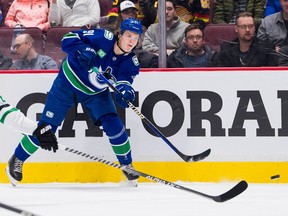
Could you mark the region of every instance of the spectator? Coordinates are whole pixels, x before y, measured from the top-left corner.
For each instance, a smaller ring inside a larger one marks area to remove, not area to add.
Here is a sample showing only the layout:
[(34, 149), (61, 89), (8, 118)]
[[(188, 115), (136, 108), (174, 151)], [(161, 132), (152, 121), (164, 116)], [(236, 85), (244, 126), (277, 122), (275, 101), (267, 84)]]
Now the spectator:
[(57, 64), (51, 57), (45, 55), (41, 55), (36, 52), (34, 45), (34, 41), (30, 34), (20, 34), (15, 38), (15, 42), (13, 47), (15, 50), (15, 52), (19, 58), (19, 60), (15, 61), (10, 68), (12, 70), (21, 70), (25, 69), (29, 70), (46, 69), (58, 69)]
[(133, 2), (128, 0), (124, 0), (126, 1), (121, 2), (117, 11), (119, 12), (115, 15), (117, 16), (115, 23), (115, 26), (110, 28), (113, 28), (113, 33), (117, 34), (119, 30), (120, 25), (122, 21), (128, 18), (132, 18), (136, 19), (137, 18), (137, 14), (138, 10)]
[(229, 43), (225, 42), (221, 45), (219, 54), (218, 59), (218, 66), (231, 67), (246, 67), (269, 66), (278, 66), (278, 57), (274, 50), (274, 45), (266, 41), (260, 41), (255, 35), (255, 26), (253, 18), (251, 13), (247, 12), (243, 12), (236, 17), (235, 30), (238, 36), (238, 38)]
[(76, 26), (90, 28), (95, 28), (100, 20), (100, 6), (98, 0), (74, 0), (70, 1), (64, 0), (50, 0), (51, 2), (50, 6), (49, 21), (52, 26), (65, 26), (72, 27)]
[(284, 46), (279, 50), (279, 64), (277, 65), (282, 66), (288, 66), (288, 45)]
[[(189, 24), (180, 20), (180, 18), (176, 15), (176, 11), (175, 9), (176, 5), (174, 1), (175, 0), (166, 0), (166, 17), (167, 39), (167, 53), (168, 55), (172, 53), (173, 51), (181, 46), (183, 42), (184, 35), (183, 33), (185, 29)], [(159, 24), (157, 23), (153, 23), (155, 24), (150, 25), (146, 32), (144, 36), (143, 45), (142, 45), (144, 50), (157, 54), (158, 54), (159, 36), (158, 32)]]
[(266, 5), (264, 17), (268, 16), (269, 15), (273, 14), (277, 12), (280, 12), (282, 10), (279, 0), (267, 0)]
[(213, 23), (218, 24), (234, 24), (236, 16), (241, 12), (242, 12), (246, 11), (251, 13), (253, 18), (254, 18), (254, 21), (256, 28), (259, 26), (264, 15), (264, 12), (265, 0), (219, 0), (215, 1), (215, 8), (213, 18)]
[(6, 70), (10, 68), (12, 64), (12, 59), (8, 57), (4, 56), (2, 52), (0, 52), (0, 70)]
[(15, 26), (28, 27), (36, 27), (42, 30), (43, 31), (47, 31), (47, 30), (50, 26), (49, 22), (48, 21), (48, 15), (49, 9), (47, 0), (29, 0), (31, 1), (23, 0), (14, 0), (11, 5), (8, 11), (7, 15), (5, 19), (5, 24), (7, 27), (14, 28)]
[(279, 0), (282, 10), (279, 12), (273, 14), (264, 18), (258, 30), (257, 37), (262, 40), (269, 40), (273, 42), (275, 46), (275, 50), (278, 52), (282, 46), (288, 45), (287, 31), (288, 21), (288, 1), (286, 0)]
[(191, 67), (201, 67), (216, 66), (217, 60), (217, 56), (216, 52), (212, 50), (209, 46), (205, 45), (204, 38), (204, 33), (200, 26), (196, 24), (191, 24), (186, 28), (184, 33), (185, 39), (185, 43), (180, 47), (170, 54), (167, 60), (167, 67), (177, 68), (186, 67), (184, 68)]

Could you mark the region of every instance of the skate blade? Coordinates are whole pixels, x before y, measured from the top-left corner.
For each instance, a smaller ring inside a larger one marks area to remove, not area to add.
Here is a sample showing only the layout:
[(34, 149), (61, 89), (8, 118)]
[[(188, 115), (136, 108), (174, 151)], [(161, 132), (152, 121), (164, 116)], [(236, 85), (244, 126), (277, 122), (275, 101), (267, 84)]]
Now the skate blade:
[(15, 180), (10, 174), (9, 167), (7, 167), (5, 168), (6, 174), (11, 184), (15, 187), (17, 186), (15, 185), (17, 185), (19, 181)]
[(137, 179), (133, 180), (129, 180), (131, 181), (124, 179), (126, 180), (120, 181), (119, 185), (120, 183), (120, 186), (127, 187), (129, 187), (134, 188), (138, 186), (138, 182)]

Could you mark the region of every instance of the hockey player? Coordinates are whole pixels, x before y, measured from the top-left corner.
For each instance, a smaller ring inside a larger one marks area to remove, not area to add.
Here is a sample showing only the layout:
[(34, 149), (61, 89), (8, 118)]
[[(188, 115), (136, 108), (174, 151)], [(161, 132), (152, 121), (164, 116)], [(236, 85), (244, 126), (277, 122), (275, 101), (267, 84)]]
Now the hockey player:
[[(58, 148), (58, 143), (50, 125), (44, 124), (39, 124), (37, 127), (37, 123), (33, 121), (28, 118), (18, 109), (10, 105), (0, 96), (0, 122), (5, 125), (24, 134), (31, 135), (43, 149), (51, 150), (51, 148), (55, 148), (55, 152)], [(12, 169), (16, 170), (21, 167), (22, 170), (22, 162), (13, 156), (11, 160), (13, 160), (16, 165)], [(14, 183), (13, 179), (9, 178), (12, 183)], [(9, 172), (9, 166), (5, 169)]]
[[(96, 67), (99, 71), (103, 71), (104, 76), (114, 83), (115, 87), (122, 93), (115, 94), (115, 100), (121, 107), (126, 108), (128, 107), (127, 101), (133, 102), (135, 99), (135, 92), (132, 86), (133, 80), (138, 73), (140, 68), (138, 60), (133, 51), (138, 42), (142, 32), (142, 26), (139, 20), (128, 18), (121, 23), (119, 35), (115, 35), (107, 30), (101, 29), (96, 29), (73, 31), (65, 35), (62, 40), (62, 49), (68, 54), (66, 59), (63, 62), (59, 72), (49, 92), (45, 106), (39, 122), (39, 124), (48, 124), (52, 126), (54, 133), (61, 124), (69, 108), (77, 102), (81, 103), (89, 112), (94, 124), (102, 127), (108, 138), (114, 152), (120, 164), (133, 168), (130, 145), (127, 133), (121, 120), (118, 115), (108, 87), (105, 83), (91, 68)], [(33, 147), (33, 152), (26, 152), (31, 146), (35, 146), (34, 140), (26, 138), (27, 142), (18, 145), (12, 158), (9, 162), (9, 166), (13, 167), (17, 159), (23, 162), (31, 156), (38, 148)], [(22, 180), (22, 169), (15, 170), (11, 169), (7, 174), (18, 182)], [(123, 171), (126, 178), (136, 186), (139, 176), (133, 175)]]

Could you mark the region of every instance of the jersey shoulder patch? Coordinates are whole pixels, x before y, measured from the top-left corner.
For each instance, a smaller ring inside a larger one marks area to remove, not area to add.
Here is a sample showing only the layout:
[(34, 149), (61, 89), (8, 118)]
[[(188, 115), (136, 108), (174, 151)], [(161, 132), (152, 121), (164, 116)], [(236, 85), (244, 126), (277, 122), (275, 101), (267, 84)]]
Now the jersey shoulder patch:
[(139, 66), (139, 61), (136, 55), (135, 54), (132, 58), (132, 60), (135, 66)]
[(105, 30), (104, 33), (104, 37), (108, 40), (112, 40), (114, 36), (114, 35), (111, 31)]

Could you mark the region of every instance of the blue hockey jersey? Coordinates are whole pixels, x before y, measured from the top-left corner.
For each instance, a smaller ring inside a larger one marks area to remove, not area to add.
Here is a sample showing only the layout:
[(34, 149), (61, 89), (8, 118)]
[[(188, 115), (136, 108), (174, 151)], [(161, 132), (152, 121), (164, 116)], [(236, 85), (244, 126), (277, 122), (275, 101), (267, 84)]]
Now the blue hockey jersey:
[(115, 35), (109, 31), (102, 29), (93, 29), (89, 30), (82, 30), (70, 32), (63, 37), (62, 42), (62, 49), (68, 54), (66, 59), (63, 62), (58, 76), (69, 82), (72, 88), (76, 89), (81, 92), (88, 95), (93, 95), (102, 92), (108, 87), (98, 82), (96, 73), (92, 71), (86, 71), (79, 65), (76, 54), (77, 50), (82, 50), (91, 47), (97, 52), (97, 62), (95, 66), (100, 71), (110, 70), (112, 75), (116, 78), (116, 81), (128, 81), (131, 85), (135, 76), (139, 74), (140, 66), (137, 57), (133, 52), (120, 55), (116, 55), (113, 50), (115, 42), (117, 40)]

